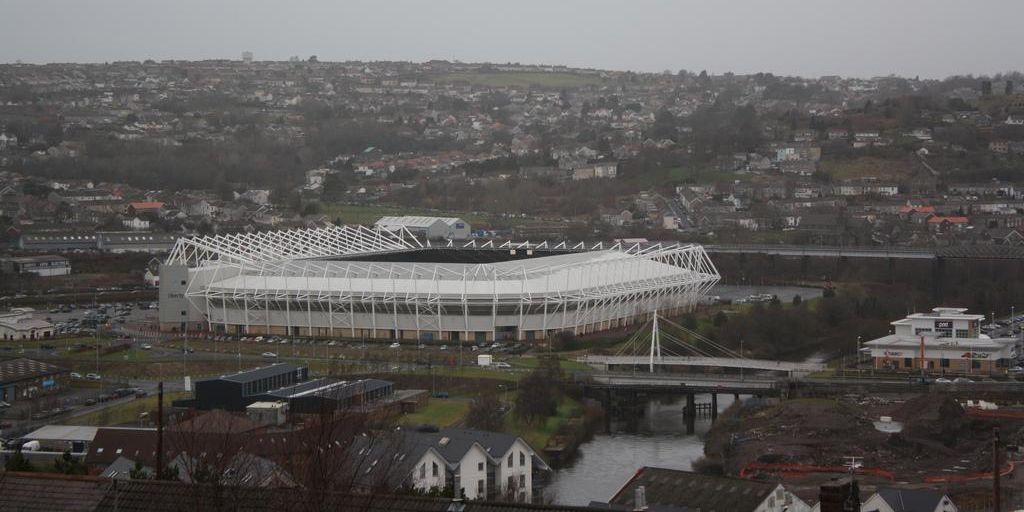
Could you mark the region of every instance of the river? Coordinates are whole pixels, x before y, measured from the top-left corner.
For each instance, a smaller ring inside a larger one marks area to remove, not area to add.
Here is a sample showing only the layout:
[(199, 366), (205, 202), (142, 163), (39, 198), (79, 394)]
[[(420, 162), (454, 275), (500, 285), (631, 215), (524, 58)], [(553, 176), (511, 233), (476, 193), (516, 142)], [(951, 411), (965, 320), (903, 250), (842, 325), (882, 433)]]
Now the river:
[[(694, 435), (686, 435), (685, 421), (682, 412), (686, 397), (680, 396), (647, 400), (642, 417), (631, 423), (628, 418), (612, 416), (611, 432), (599, 434), (591, 441), (581, 446), (577, 460), (570, 466), (556, 471), (544, 493), (554, 503), (565, 505), (586, 505), (593, 501), (607, 501), (643, 466), (688, 470), (693, 462), (703, 456), (704, 436), (711, 427), (711, 418), (696, 418)], [(733, 403), (733, 394), (719, 394), (718, 409), (722, 411)], [(697, 403), (710, 402), (710, 395), (696, 395)]]

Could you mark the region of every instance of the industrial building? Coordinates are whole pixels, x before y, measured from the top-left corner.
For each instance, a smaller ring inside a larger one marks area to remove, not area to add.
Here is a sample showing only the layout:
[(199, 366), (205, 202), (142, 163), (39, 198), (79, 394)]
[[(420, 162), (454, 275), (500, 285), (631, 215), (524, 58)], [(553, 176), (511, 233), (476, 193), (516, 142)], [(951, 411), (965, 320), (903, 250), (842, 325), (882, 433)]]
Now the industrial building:
[(286, 363), (280, 363), (265, 367), (257, 368), (219, 377), (200, 380), (195, 383), (194, 398), (174, 401), (174, 406), (207, 410), (220, 409), (232, 411), (244, 411), (248, 405), (258, 401), (265, 401), (268, 392), (309, 380), (308, 368)]
[(71, 271), (71, 267), (69, 261), (64, 257), (53, 255), (43, 255), (39, 256), (33, 256), (11, 257), (0, 258), (0, 271), (7, 274), (34, 274), (43, 277), (68, 275)]
[(874, 368), (896, 370), (925, 370), (929, 372), (958, 374), (977, 373), (996, 373), (1016, 365), (1015, 360), (1021, 352), (1021, 341), (1016, 338), (991, 338), (980, 331), (984, 316), (977, 314), (968, 314), (966, 308), (938, 307), (929, 312), (911, 314), (903, 319), (892, 322), (893, 333), (865, 343), (865, 351), (871, 355)]
[(20, 400), (34, 398), (55, 393), (64, 389), (70, 380), (70, 374), (69, 370), (47, 363), (24, 358), (0, 361), (0, 400), (11, 403)]
[(396, 231), (404, 229), (424, 240), (463, 240), (469, 238), (471, 230), (469, 224), (460, 218), (444, 217), (412, 216), (384, 216), (375, 223), (375, 227), (392, 231)]
[(31, 308), (16, 308), (6, 312), (0, 313), (0, 340), (7, 341), (33, 340), (50, 338), (54, 333), (54, 327), (51, 322), (35, 317)]
[(222, 409), (229, 411), (247, 411), (250, 406), (259, 402), (286, 402), (290, 414), (318, 414), (367, 405), (390, 398), (394, 393), (392, 382), (374, 379), (366, 379), (354, 381), (342, 381), (327, 378), (309, 379), (308, 368), (291, 364), (279, 363), (270, 366), (248, 370), (229, 375), (196, 381), (194, 398), (175, 401), (174, 406), (206, 410)]
[(686, 244), (597, 244), (497, 243), (433, 246), (423, 243), (407, 229), (336, 227), (180, 238), (160, 270), (160, 326), (164, 331), (205, 330), (235, 334), (452, 341), (542, 340), (563, 330), (582, 335), (643, 322), (658, 310), (669, 316), (687, 311), (719, 280), (719, 274), (701, 246)]

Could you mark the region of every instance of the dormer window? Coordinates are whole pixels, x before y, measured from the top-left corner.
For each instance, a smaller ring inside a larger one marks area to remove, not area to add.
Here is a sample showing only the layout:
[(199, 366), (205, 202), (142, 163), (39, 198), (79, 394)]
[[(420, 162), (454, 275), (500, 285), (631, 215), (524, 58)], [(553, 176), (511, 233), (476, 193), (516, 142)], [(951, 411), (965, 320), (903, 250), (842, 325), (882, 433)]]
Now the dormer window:
[(507, 466), (508, 468), (512, 468), (513, 466), (513, 455), (514, 454), (510, 453), (507, 458)]

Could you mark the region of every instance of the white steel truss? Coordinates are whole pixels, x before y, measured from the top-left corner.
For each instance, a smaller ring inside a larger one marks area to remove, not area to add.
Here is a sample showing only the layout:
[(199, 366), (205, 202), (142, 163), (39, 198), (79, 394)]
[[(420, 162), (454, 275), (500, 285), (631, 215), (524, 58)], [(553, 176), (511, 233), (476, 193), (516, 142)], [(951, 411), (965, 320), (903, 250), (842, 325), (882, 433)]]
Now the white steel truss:
[[(655, 310), (670, 311), (692, 307), (719, 279), (719, 274), (701, 246), (688, 244), (576, 245), (508, 241), (498, 247), (489, 241), (479, 245), (426, 247), (408, 232), (360, 227), (333, 227), (327, 228), (180, 239), (167, 262), (191, 267), (190, 273), (206, 272), (204, 279), (190, 279), (186, 296), (191, 305), (202, 312), (210, 328), (248, 332), (252, 327), (268, 333), (275, 327), (311, 335), (356, 336), (357, 329), (375, 334), (382, 331), (437, 335), (447, 332), (488, 333), (487, 339), (498, 339), (506, 333), (516, 339), (544, 337), (555, 331), (569, 330), (581, 334), (647, 320)], [(501, 251), (528, 258), (482, 264), (402, 262), (328, 259), (333, 256), (399, 252), (414, 250)], [(533, 250), (544, 250), (544, 256), (530, 257)]]

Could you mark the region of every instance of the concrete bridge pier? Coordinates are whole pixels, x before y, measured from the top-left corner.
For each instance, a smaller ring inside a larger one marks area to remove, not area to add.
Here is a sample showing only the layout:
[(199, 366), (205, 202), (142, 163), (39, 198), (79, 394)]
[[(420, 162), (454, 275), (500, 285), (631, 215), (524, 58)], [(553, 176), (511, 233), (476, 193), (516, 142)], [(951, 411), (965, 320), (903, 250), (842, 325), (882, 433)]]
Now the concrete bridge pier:
[(711, 393), (711, 414), (712, 422), (717, 421), (718, 411), (718, 406), (717, 393)]
[(696, 407), (695, 398), (695, 394), (691, 393), (686, 393), (686, 407), (684, 415), (686, 422), (686, 431), (687, 435), (693, 435), (695, 431)]

